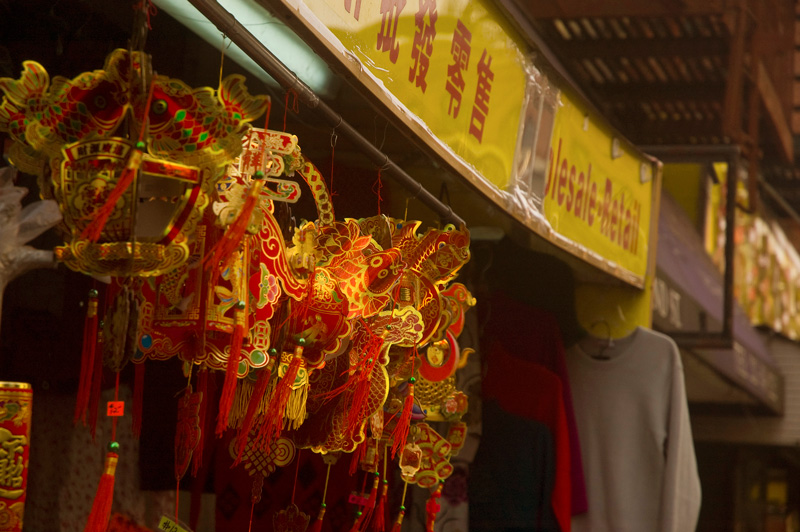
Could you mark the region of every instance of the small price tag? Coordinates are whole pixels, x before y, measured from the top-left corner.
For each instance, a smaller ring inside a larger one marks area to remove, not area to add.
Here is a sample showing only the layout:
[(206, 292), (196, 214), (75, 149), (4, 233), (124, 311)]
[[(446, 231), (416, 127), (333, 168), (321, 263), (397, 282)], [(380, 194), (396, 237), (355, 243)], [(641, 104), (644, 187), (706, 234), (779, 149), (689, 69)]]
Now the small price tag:
[(167, 532), (192, 532), (187, 528), (185, 528), (174, 521), (168, 517), (162, 515), (161, 519), (158, 526), (158, 531)]
[(109, 401), (107, 404), (107, 417), (120, 417), (124, 415), (124, 401)]

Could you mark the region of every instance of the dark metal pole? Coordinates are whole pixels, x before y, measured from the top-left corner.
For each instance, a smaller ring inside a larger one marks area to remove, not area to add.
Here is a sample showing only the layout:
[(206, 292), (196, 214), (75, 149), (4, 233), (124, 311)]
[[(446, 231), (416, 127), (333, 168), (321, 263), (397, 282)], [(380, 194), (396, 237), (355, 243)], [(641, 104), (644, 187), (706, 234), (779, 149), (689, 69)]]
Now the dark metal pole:
[(723, 305), (722, 330), (718, 338), (708, 334), (678, 333), (671, 335), (678, 343), (688, 347), (704, 347), (704, 343), (709, 347), (733, 346), (734, 290), (734, 258), (735, 246), (734, 242), (736, 206), (736, 193), (741, 156), (739, 147), (727, 145), (702, 145), (700, 146), (639, 146), (641, 150), (665, 162), (680, 162), (711, 163), (720, 161), (728, 163), (726, 186), (725, 238), (723, 284)]
[(188, 0), (196, 8), (238, 47), (287, 90), (291, 89), (297, 93), (300, 100), (309, 107), (318, 111), (329, 125), (346, 137), (373, 162), (413, 196), (437, 214), (445, 221), (451, 222), (458, 226), (466, 224), (463, 219), (454, 213), (451, 208), (440, 201), (372, 144), (332, 109), (238, 21), (235, 17), (214, 0)]

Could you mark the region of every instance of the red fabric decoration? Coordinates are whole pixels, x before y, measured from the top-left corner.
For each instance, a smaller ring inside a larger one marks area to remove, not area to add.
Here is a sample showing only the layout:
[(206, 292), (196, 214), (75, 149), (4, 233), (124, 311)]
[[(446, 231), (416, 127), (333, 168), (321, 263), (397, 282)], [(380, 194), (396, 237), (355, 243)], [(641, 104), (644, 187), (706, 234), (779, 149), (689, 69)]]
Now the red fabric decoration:
[(103, 368), (103, 357), (99, 352), (95, 358), (92, 379), (91, 391), (88, 408), (88, 423), (90, 428), (93, 441), (95, 440), (96, 434), (100, 397), (102, 384)]
[(139, 438), (141, 434), (142, 416), (145, 369), (145, 362), (135, 364), (133, 396), (131, 418), (132, 428), (132, 432), (135, 438)]
[(106, 532), (109, 523), (112, 503), (115, 479), (115, 472), (118, 459), (118, 454), (112, 452), (108, 452), (105, 461), (105, 469), (99, 483), (96, 495), (84, 532)]
[[(234, 400), (236, 385), (238, 378), (238, 368), (241, 357), (242, 345), (244, 334), (244, 324), (237, 318), (232, 338), (230, 352), (227, 363), (224, 382), (220, 397), (218, 419), (217, 417), (216, 434), (220, 435), (227, 429), (229, 416)], [(237, 313), (242, 311), (237, 309)]]
[(438, 501), (441, 495), (442, 487), (441, 482), (430, 496), (426, 504), (426, 532), (434, 532), (435, 521), (438, 513), (441, 507)]
[(90, 293), (84, 325), (83, 340), (80, 375), (76, 403), (74, 418), (74, 424), (81, 420), (86, 424), (86, 411), (88, 407), (92, 388), (93, 374), (95, 363), (97, 340), (98, 319), (97, 315), (98, 299), (97, 291), (93, 289)]

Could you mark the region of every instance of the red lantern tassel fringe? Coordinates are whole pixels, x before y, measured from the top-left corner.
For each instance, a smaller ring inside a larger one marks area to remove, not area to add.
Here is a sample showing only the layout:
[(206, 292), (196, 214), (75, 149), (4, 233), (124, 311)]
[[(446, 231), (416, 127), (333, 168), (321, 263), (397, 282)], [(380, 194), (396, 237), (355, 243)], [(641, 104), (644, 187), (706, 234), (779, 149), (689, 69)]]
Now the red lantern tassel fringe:
[(365, 504), (360, 515), (352, 527), (351, 532), (359, 532), (366, 529), (365, 524), (369, 522), (370, 520), (376, 504), (379, 482), (379, 475), (376, 471), (375, 476), (368, 500)]
[(354, 476), (358, 469), (359, 464), (366, 454), (367, 444), (368, 446), (367, 440), (357, 445), (356, 449), (353, 451), (349, 468), (349, 475)]
[(249, 439), (249, 434), (253, 427), (255, 419), (255, 415), (266, 393), (271, 376), (271, 372), (267, 370), (262, 370), (259, 375), (249, 403), (245, 418), (237, 436), (236, 445), (237, 456), (233, 465), (235, 466), (239, 464)]
[(386, 523), (385, 522), (386, 503), (388, 487), (388, 481), (383, 478), (381, 492), (375, 509), (373, 515), (374, 516), (371, 522), (371, 530), (374, 532), (385, 532)]
[(316, 519), (307, 532), (322, 532), (322, 525), (324, 517), (326, 510), (325, 504), (323, 502), (318, 514)]
[(81, 420), (86, 424), (86, 411), (88, 407), (91, 394), (96, 355), (98, 320), (98, 290), (92, 289), (89, 293), (89, 297), (84, 325), (82, 355), (79, 381), (74, 418), (74, 424)]
[[(219, 405), (219, 410), (215, 434), (220, 435), (227, 429), (229, 416), (233, 404), (238, 374), (238, 369), (241, 356), (242, 346), (244, 335), (244, 327), (243, 320), (237, 319), (234, 328), (229, 356), (227, 362), (224, 382), (221, 393)], [(242, 312), (237, 309), (237, 313)]]
[(84, 532), (105, 532), (108, 527), (113, 499), (113, 495), (115, 480), (115, 472), (118, 459), (118, 454), (112, 452), (108, 452), (105, 461), (105, 469), (99, 483), (98, 488), (93, 504)]
[(411, 414), (413, 409), (414, 399), (414, 383), (409, 381), (406, 398), (405, 398), (401, 413), (392, 435), (392, 458), (394, 458), (397, 452), (405, 446), (410, 427)]
[(132, 432), (135, 438), (138, 440), (141, 434), (142, 417), (145, 369), (145, 362), (134, 364), (134, 382), (132, 408), (131, 416)]
[(405, 509), (401, 509), (395, 522), (391, 530), (391, 532), (401, 532), (403, 520), (405, 513)]
[(302, 359), (300, 354), (296, 353), (293, 358), (287, 369), (286, 373), (276, 385), (269, 403), (264, 421), (259, 430), (257, 441), (260, 441), (260, 448), (265, 451), (279, 435), (283, 427), (284, 414), (292, 389), (292, 385), (296, 378)]

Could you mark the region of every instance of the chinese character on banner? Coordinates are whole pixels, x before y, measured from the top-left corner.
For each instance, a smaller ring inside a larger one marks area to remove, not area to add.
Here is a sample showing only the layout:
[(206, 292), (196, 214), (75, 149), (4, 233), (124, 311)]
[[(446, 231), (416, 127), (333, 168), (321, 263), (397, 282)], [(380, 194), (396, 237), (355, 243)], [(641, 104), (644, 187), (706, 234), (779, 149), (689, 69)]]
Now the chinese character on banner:
[(447, 66), (447, 74), (448, 80), (446, 85), (446, 89), (449, 93), (451, 97), (448, 112), (453, 118), (457, 118), (460, 109), (462, 94), (465, 86), (465, 82), (463, 76), (463, 71), (468, 70), (470, 53), (471, 33), (459, 18), (453, 37), (451, 47), (451, 54), (455, 63)]
[(489, 111), (489, 102), (494, 74), (491, 68), (491, 56), (487, 56), (486, 50), (484, 48), (478, 67), (478, 81), (469, 132), (481, 143), (486, 117)]
[(399, 53), (399, 44), (396, 42), (397, 28), (399, 17), (406, 3), (406, 0), (381, 0), (381, 27), (377, 37), (377, 49), (382, 52), (389, 51), (389, 58), (392, 63), (396, 63)]
[(27, 437), (23, 435), (16, 435), (4, 428), (0, 428), (0, 494), (3, 498), (16, 499), (22, 496), (23, 492), (23, 472), (25, 467), (23, 453), (24, 455), (24, 446), (27, 445)]
[[(361, 0), (355, 0), (355, 7), (353, 13), (352, 13), (355, 20), (359, 20), (361, 3)], [(344, 0), (344, 4), (345, 10), (349, 13), (351, 12), (351, 8), (352, 0)]]
[(423, 94), (427, 87), (426, 76), (430, 62), (430, 57), (433, 51), (433, 43), (436, 33), (435, 25), (438, 15), (436, 8), (436, 0), (419, 0), (419, 9), (415, 16), (415, 22), (416, 28), (413, 42), (412, 57), (414, 64), (409, 70), (409, 81), (416, 81), (415, 86), (421, 88)]

